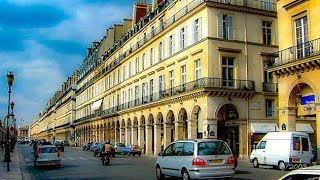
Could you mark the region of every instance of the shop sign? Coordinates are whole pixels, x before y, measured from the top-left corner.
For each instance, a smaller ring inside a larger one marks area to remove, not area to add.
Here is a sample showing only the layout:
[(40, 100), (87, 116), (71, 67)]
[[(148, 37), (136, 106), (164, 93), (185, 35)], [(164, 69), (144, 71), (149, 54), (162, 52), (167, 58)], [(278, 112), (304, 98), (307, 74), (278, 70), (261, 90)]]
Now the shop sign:
[(315, 95), (309, 95), (307, 96), (302, 96), (301, 99), (301, 105), (305, 105), (308, 104), (316, 102), (315, 101)]

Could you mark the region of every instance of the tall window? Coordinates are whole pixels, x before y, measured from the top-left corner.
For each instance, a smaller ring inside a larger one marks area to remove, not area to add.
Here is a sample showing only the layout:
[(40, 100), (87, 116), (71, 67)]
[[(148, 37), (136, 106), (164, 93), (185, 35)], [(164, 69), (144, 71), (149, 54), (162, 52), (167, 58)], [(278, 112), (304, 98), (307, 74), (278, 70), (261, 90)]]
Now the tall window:
[(222, 76), (223, 86), (226, 87), (233, 87), (234, 85), (234, 58), (228, 57), (223, 57), (222, 60)]
[(138, 105), (139, 95), (139, 86), (135, 86), (135, 106)]
[(154, 63), (154, 52), (152, 47), (150, 50), (150, 65), (151, 67)]
[(162, 93), (163, 89), (163, 77), (161, 74), (159, 77), (159, 85), (158, 83), (160, 97), (163, 97), (163, 91)]
[(184, 66), (181, 66), (181, 81), (182, 91), (185, 91), (186, 85), (186, 65), (182, 65)]
[(145, 31), (143, 34), (143, 43), (146, 43), (147, 39), (147, 33)]
[(201, 64), (200, 60), (201, 59), (195, 61), (195, 80), (197, 80), (201, 79)]
[(200, 40), (201, 39), (200, 35), (201, 37), (200, 24), (200, 19), (196, 19), (194, 22), (193, 27), (193, 34), (194, 32), (193, 37), (193, 41), (196, 42)]
[(307, 43), (306, 43), (308, 40), (308, 27), (307, 16), (306, 16), (299, 19), (295, 20), (296, 41), (297, 49), (297, 59), (304, 58), (309, 53), (309, 49)]
[(150, 97), (150, 101), (153, 101), (153, 91), (154, 87), (153, 83), (153, 79), (151, 79), (149, 85), (150, 86), (149, 89), (150, 93), (149, 91)]
[(180, 38), (179, 45), (181, 51), (184, 47), (185, 49), (186, 43), (186, 28), (184, 27), (182, 29), (181, 27), (179, 34)]
[(261, 2), (261, 5), (262, 9), (267, 10), (272, 10), (272, 4), (271, 0), (264, 0), (259, 2)]
[(170, 13), (170, 24), (174, 23), (175, 19), (175, 13), (176, 12), (172, 11)]
[(273, 81), (273, 79), (272, 72), (268, 72), (267, 69), (268, 71), (268, 64), (266, 61), (264, 64), (264, 82), (267, 83), (272, 83)]
[(122, 82), (121, 81), (121, 69), (118, 69), (118, 83)]
[(229, 39), (233, 39), (233, 17), (229, 15), (219, 13), (217, 16), (218, 20), (218, 38)]
[(158, 60), (161, 61), (162, 61), (163, 57), (163, 44), (164, 43), (160, 42), (158, 48)]
[(272, 99), (266, 99), (266, 117), (274, 117), (274, 111), (275, 113), (274, 108), (274, 100)]
[(168, 57), (172, 56), (174, 49), (174, 36), (172, 35), (171, 34), (168, 38)]
[(154, 37), (154, 26), (152, 26), (150, 31), (151, 37)]
[(159, 29), (161, 32), (164, 28), (164, 22), (162, 17), (159, 21)]
[(170, 72), (169, 70), (169, 74), (170, 80), (169, 78), (170, 81), (169, 83), (170, 89), (171, 96), (173, 94), (174, 82), (174, 72), (172, 69)]
[(131, 104), (132, 98), (132, 90), (133, 89), (129, 88), (128, 93), (128, 107), (131, 107), (133, 105)]
[(142, 60), (142, 70), (146, 69), (145, 68), (146, 55), (147, 54), (143, 53)]
[(272, 23), (267, 21), (263, 21), (263, 26), (262, 24), (263, 32), (263, 44), (271, 45), (271, 27)]
[(114, 72), (113, 75), (113, 86), (117, 85), (116, 84), (116, 72)]
[(139, 71), (139, 60), (138, 56), (135, 60), (135, 73), (136, 75)]
[(129, 62), (128, 71), (128, 76), (130, 79), (131, 75), (132, 67), (132, 62)]
[(123, 69), (123, 76), (122, 77), (124, 81), (126, 78), (126, 66), (124, 64)]

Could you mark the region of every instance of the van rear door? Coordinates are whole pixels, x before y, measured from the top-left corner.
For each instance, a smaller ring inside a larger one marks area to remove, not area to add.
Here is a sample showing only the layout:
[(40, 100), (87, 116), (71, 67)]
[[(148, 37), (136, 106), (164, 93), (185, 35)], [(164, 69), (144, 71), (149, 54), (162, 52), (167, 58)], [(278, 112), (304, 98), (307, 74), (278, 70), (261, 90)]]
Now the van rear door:
[(293, 136), (292, 141), (293, 150), (291, 154), (291, 163), (297, 163), (310, 164), (311, 152), (310, 145), (310, 141), (308, 137), (298, 136)]
[(311, 158), (311, 153), (312, 155), (310, 144), (310, 139), (307, 137), (301, 137), (301, 163), (306, 164), (310, 164)]

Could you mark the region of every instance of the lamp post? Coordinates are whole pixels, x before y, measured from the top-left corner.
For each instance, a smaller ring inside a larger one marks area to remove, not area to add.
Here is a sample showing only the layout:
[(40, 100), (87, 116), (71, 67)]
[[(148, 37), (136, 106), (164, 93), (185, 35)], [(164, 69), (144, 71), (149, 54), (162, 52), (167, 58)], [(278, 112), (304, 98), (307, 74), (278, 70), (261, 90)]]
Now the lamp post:
[(5, 151), (4, 162), (7, 162), (7, 170), (9, 173), (10, 169), (9, 162), (11, 162), (10, 158), (9, 145), (10, 140), (9, 137), (9, 123), (8, 123), (10, 115), (10, 106), (13, 110), (13, 106), (12, 108), (11, 105), (15, 105), (10, 103), (11, 89), (14, 79), (14, 75), (10, 71), (7, 75), (8, 91), (8, 110), (7, 115), (4, 119), (4, 123), (6, 119), (7, 120), (7, 124), (6, 122), (7, 128), (7, 139), (5, 146), (6, 150)]

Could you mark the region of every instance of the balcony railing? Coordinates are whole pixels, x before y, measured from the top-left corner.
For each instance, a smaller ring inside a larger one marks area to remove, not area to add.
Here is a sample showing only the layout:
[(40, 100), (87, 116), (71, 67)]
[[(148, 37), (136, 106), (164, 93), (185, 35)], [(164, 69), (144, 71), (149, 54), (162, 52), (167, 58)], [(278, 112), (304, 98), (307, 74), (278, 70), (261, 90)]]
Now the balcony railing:
[(185, 84), (164, 90), (160, 92), (151, 94), (146, 96), (143, 95), (141, 98), (137, 98), (129, 102), (124, 103), (108, 109), (104, 110), (97, 111), (94, 113), (81, 118), (75, 120), (75, 122), (79, 122), (87, 120), (93, 118), (103, 116), (110, 117), (118, 115), (117, 112), (120, 111), (139, 106), (157, 101), (168, 97), (177, 95), (186, 92), (203, 88), (211, 88), (219, 90), (223, 90), (227, 89), (234, 90), (255, 91), (255, 82), (248, 80), (237, 80), (235, 79), (231, 80), (227, 80), (219, 78), (210, 78), (206, 77)]
[(320, 55), (320, 38), (314, 40), (288, 48), (273, 54), (269, 57), (270, 59), (270, 65), (271, 67), (275, 67), (305, 59), (311, 57), (318, 55)]
[(209, 1), (226, 4), (230, 4), (239, 6), (243, 6), (252, 8), (265, 10), (268, 11), (276, 11), (277, 7), (276, 1), (274, 0), (206, 0)]
[(269, 83), (263, 82), (263, 91), (266, 92), (278, 92), (278, 83)]

